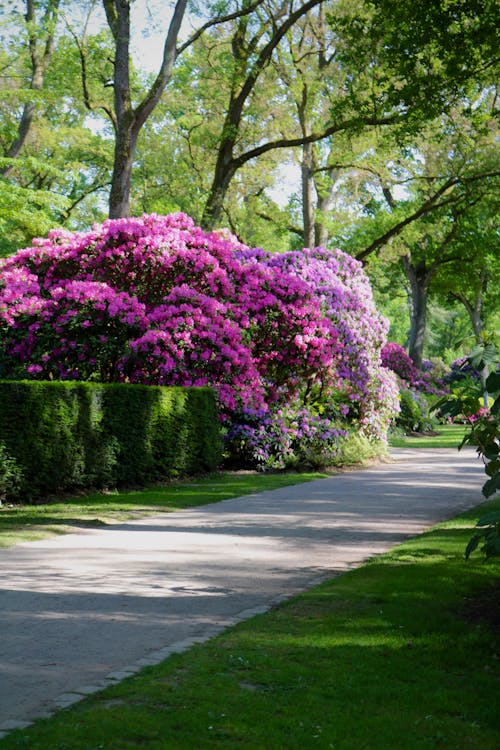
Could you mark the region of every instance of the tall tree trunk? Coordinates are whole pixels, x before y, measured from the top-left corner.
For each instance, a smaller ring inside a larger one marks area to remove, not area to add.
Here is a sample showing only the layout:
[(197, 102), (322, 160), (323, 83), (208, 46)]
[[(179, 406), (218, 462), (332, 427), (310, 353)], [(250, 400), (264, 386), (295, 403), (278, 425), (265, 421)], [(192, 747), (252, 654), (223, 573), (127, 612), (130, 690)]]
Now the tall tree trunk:
[(315, 180), (317, 196), (317, 217), (315, 223), (315, 246), (326, 246), (329, 234), (326, 220), (334, 204), (335, 184), (340, 172), (339, 169), (330, 168), (326, 170), (326, 182), (324, 177)]
[(482, 305), (484, 295), (487, 289), (488, 275), (486, 268), (483, 268), (479, 277), (479, 284), (475, 298), (471, 301), (462, 293), (452, 293), (451, 296), (462, 304), (465, 308), (469, 316), (475, 339), (476, 344), (480, 345), (484, 343), (482, 333), (483, 328), (482, 313)]
[(302, 149), (301, 177), (302, 199), (302, 210), (304, 231), (303, 238), (304, 247), (311, 248), (314, 246), (314, 217), (313, 194), (313, 143), (305, 143)]
[(202, 228), (208, 231), (216, 228), (219, 224), (223, 209), (224, 201), (227, 190), (236, 170), (234, 169), (231, 160), (226, 168), (223, 158), (219, 158), (217, 162), (212, 183), (204, 208), (200, 224)]
[[(464, 294), (458, 293), (453, 293), (452, 297), (463, 304), (469, 316), (474, 335), (475, 341), (477, 345), (484, 345), (483, 334), (482, 308), (483, 298), (487, 288), (488, 280), (488, 274), (486, 268), (482, 268), (479, 279), (480, 283), (475, 297), (472, 303)], [(483, 389), (483, 407), (488, 408), (488, 395), (486, 387), (486, 383), (489, 373), (489, 368), (486, 364), (481, 373), (481, 381)]]
[(422, 369), (423, 354), (427, 320), (427, 304), (429, 281), (429, 275), (423, 263), (416, 266), (413, 265), (409, 256), (404, 256), (402, 260), (406, 275), (410, 286), (411, 298), (411, 320), (408, 347), (409, 355), (418, 369)]
[(114, 162), (109, 202), (109, 218), (120, 218), (128, 215), (130, 211), (130, 196), (132, 167), (139, 133), (146, 120), (157, 105), (165, 88), (171, 77), (172, 71), (177, 55), (176, 43), (188, 0), (177, 0), (164, 44), (162, 64), (158, 74), (141, 103), (134, 109), (131, 101), (129, 48), (130, 42), (130, 0), (102, 0), (107, 20), (115, 42), (114, 79), (114, 112), (113, 123), (115, 130), (115, 139)]
[(130, 213), (130, 200), (132, 168), (136, 148), (137, 138), (137, 134), (130, 125), (125, 117), (118, 125), (116, 136), (114, 155), (114, 161), (109, 201), (109, 218), (116, 218), (127, 217)]
[[(130, 2), (117, 2), (113, 3), (115, 12), (112, 18), (113, 25), (112, 29), (115, 40), (114, 81), (114, 94), (115, 128), (116, 132), (114, 154), (114, 161), (109, 202), (109, 218), (117, 218), (129, 215), (130, 203), (130, 191), (132, 163), (136, 144), (132, 134), (132, 129), (134, 122), (134, 114), (132, 108), (130, 86), (129, 52), (130, 38)], [(108, 14), (111, 9), (108, 3)]]

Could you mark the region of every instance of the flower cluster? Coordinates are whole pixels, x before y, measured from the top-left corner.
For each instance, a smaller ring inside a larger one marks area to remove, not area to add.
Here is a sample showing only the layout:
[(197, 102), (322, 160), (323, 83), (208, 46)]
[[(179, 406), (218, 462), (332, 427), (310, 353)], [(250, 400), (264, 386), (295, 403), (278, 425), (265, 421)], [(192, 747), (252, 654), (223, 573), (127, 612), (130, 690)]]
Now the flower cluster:
[(308, 368), (306, 375), (306, 403), (313, 403), (319, 399), (330, 401), (332, 392), (349, 406), (348, 415), (351, 421), (356, 421), (363, 433), (369, 438), (384, 439), (390, 422), (398, 408), (398, 383), (392, 372), (381, 364), (380, 351), (386, 340), (388, 323), (376, 310), (369, 281), (360, 262), (340, 251), (320, 247), (301, 251), (274, 255), (261, 250), (240, 249), (238, 255), (247, 263), (264, 265), (280, 273), (286, 273), (296, 277), (313, 289), (325, 320), (332, 332), (329, 337), (311, 338), (307, 341), (307, 348), (321, 346), (321, 367), (315, 370)]
[(383, 437), (396, 406), (397, 390), (393, 374), (379, 363), (388, 325), (375, 309), (368, 279), (359, 263), (343, 253), (319, 248), (276, 256), (246, 247), (224, 231), (205, 233), (185, 214), (109, 220), (82, 233), (57, 229), (0, 263), (0, 377), (26, 377), (44, 379), (76, 379), (172, 385), (209, 385), (217, 389), (223, 417), (229, 424), (249, 427), (247, 414), (274, 414), (272, 430), (263, 417), (255, 429), (280, 434), (283, 405), (296, 401), (304, 407), (298, 432), (305, 439), (309, 430), (326, 443), (328, 429), (319, 414), (333, 409), (347, 420), (354, 421), (368, 437)]
[(318, 466), (332, 464), (337, 456), (342, 438), (346, 436), (347, 432), (330, 419), (312, 413), (308, 408), (288, 405), (265, 412), (246, 410), (239, 416), (241, 421), (232, 425), (226, 437), (226, 449), (238, 466), (248, 466), (262, 469), (281, 469), (302, 464)]
[(403, 347), (395, 342), (388, 342), (381, 348), (381, 359), (382, 365), (390, 369), (398, 375), (403, 380), (411, 386), (418, 380), (419, 373), (413, 362)]
[(396, 373), (406, 387), (412, 388), (418, 392), (430, 395), (443, 395), (444, 391), (443, 377), (444, 373), (443, 364), (429, 360), (423, 360), (421, 371), (418, 370), (409, 356), (401, 345), (393, 342), (388, 342), (381, 348), (381, 364)]

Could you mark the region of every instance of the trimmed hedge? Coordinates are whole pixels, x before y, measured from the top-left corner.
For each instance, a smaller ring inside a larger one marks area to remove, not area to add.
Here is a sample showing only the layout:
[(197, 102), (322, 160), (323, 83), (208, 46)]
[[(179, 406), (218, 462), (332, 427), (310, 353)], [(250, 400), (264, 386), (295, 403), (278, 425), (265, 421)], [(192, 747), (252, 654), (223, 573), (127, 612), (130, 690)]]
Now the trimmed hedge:
[[(214, 395), (210, 388), (190, 388), (80, 382), (0, 381), (0, 492), (12, 499), (20, 498), (32, 500), (47, 494), (79, 487), (103, 487), (141, 484), (216, 469), (221, 457), (221, 440)], [(2, 488), (2, 476), (8, 472), (2, 465), (8, 466), (10, 480), (7, 489)]]

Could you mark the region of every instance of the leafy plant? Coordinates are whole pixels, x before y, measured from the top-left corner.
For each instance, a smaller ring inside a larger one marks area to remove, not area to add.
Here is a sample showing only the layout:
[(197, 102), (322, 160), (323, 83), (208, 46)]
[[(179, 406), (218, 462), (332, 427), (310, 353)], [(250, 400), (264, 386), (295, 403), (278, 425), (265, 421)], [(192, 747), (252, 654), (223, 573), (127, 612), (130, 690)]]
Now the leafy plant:
[(22, 473), (14, 457), (11, 456), (7, 450), (4, 444), (0, 443), (0, 505), (10, 492), (17, 490), (21, 480)]
[(480, 530), (473, 535), (466, 548), (465, 555), (467, 560), (471, 554), (482, 542), (481, 551), (485, 554), (487, 558), (500, 555), (500, 512), (498, 511), (486, 515), (479, 519), (476, 525)]
[[(477, 452), (483, 460), (488, 478), (482, 489), (483, 494), (487, 499), (500, 490), (500, 375), (497, 364), (497, 352), (493, 346), (488, 345), (483, 348), (478, 346), (466, 359), (462, 366), (465, 373), (471, 370), (482, 372), (495, 367), (485, 380), (483, 386), (480, 379), (467, 376), (457, 382), (450, 396), (439, 401), (435, 406), (444, 414), (452, 417), (463, 416), (470, 428), (459, 447), (466, 445), (476, 446)], [(466, 559), (483, 542), (481, 549), (487, 557), (500, 555), (500, 513), (495, 513), (482, 517), (476, 525), (480, 530), (472, 537), (466, 549)], [(494, 399), (491, 408), (478, 407), (485, 393)]]
[(407, 432), (424, 432), (430, 430), (433, 426), (433, 420), (431, 416), (427, 400), (423, 394), (412, 388), (401, 387), (400, 392), (400, 411), (395, 420), (396, 427), (400, 427)]

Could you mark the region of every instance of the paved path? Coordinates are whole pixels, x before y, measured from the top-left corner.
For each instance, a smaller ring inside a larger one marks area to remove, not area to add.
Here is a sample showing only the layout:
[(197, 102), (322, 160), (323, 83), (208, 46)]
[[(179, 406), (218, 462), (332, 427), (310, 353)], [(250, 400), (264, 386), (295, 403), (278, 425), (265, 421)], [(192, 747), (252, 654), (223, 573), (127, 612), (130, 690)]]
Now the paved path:
[(325, 479), (188, 510), (121, 524), (109, 529), (86, 530), (49, 540), (22, 544), (0, 552), (0, 735), (37, 717), (48, 715), (103, 687), (212, 635), (327, 577), (343, 571), (481, 500), (483, 468), (472, 450), (399, 450), (393, 451), (394, 462)]

